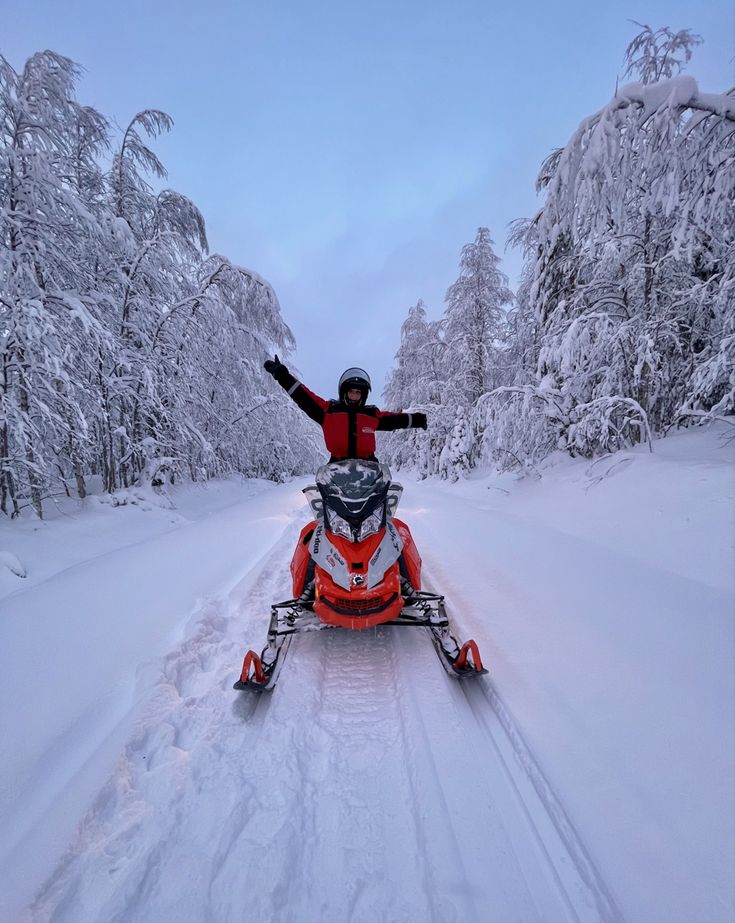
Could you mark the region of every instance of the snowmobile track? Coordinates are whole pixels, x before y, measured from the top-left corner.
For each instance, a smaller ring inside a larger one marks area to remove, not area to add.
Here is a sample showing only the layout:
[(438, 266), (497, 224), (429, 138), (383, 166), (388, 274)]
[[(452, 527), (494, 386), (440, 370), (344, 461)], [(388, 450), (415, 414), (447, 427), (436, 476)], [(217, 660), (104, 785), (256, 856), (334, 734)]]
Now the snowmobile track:
[(486, 677), (483, 682), (461, 688), (460, 692), (465, 698), (480, 727), (492, 742), (523, 807), (525, 815), (547, 857), (560, 889), (565, 896), (570, 910), (579, 922), (621, 923), (622, 918), (614, 900), (564, 809), (491, 680)]

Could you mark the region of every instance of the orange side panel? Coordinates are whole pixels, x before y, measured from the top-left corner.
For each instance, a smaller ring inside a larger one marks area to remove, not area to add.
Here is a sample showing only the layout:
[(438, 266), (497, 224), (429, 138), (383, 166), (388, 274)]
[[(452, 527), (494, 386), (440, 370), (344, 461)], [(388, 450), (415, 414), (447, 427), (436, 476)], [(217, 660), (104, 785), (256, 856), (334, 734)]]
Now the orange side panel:
[(294, 598), (300, 596), (304, 589), (304, 585), (306, 573), (310, 558), (309, 547), (311, 536), (316, 526), (316, 521), (311, 521), (301, 531), (293, 557), (290, 568), (292, 577), (293, 593)]
[(394, 518), (392, 521), (399, 533), (404, 543), (403, 557), (408, 571), (409, 580), (415, 590), (421, 590), (421, 573), (422, 561), (420, 555), (412, 537), (409, 527), (401, 520)]

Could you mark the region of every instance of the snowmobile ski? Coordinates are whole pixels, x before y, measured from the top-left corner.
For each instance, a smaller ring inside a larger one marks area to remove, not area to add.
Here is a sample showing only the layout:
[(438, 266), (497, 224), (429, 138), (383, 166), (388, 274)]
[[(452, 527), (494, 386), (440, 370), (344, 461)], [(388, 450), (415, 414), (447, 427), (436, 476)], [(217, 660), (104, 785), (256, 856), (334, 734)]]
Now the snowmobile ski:
[(416, 620), (404, 622), (396, 620), (398, 624), (423, 624), (430, 633), (434, 648), (444, 669), (453, 678), (462, 679), (480, 676), (488, 672), (483, 665), (477, 643), (473, 640), (469, 640), (460, 646), (451, 631), (444, 603), (444, 597), (440, 595), (416, 590), (414, 595), (406, 599), (402, 616), (412, 617), (408, 614), (413, 609), (422, 614)]
[(311, 611), (310, 603), (299, 599), (294, 599), (272, 605), (270, 623), (266, 643), (260, 655), (251, 650), (246, 653), (240, 676), (233, 686), (234, 690), (244, 690), (260, 692), (272, 689), (276, 682), (289, 648), (293, 635), (301, 631), (310, 630), (317, 630), (323, 626)]
[[(294, 635), (302, 632), (331, 629), (335, 627), (321, 622), (312, 611), (310, 603), (299, 598), (272, 605), (271, 619), (266, 645), (260, 655), (250, 649), (245, 656), (240, 677), (234, 684), (233, 689), (257, 692), (268, 691), (274, 688)], [(483, 666), (478, 647), (473, 639), (460, 645), (452, 634), (444, 605), (444, 596), (416, 590), (413, 595), (407, 599), (399, 616), (384, 625), (400, 627), (422, 627), (429, 632), (433, 646), (446, 673), (456, 679), (476, 677), (488, 672)]]

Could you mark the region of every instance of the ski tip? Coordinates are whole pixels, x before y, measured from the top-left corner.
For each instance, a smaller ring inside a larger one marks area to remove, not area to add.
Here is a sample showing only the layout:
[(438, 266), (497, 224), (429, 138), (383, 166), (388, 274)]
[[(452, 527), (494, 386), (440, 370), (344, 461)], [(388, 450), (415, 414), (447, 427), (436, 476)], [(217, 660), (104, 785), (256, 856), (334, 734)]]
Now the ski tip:
[(267, 681), (267, 676), (260, 657), (254, 651), (250, 650), (245, 655), (240, 677), (234, 688), (245, 688), (249, 685), (265, 685)]
[(478, 646), (474, 640), (468, 640), (462, 647), (457, 657), (452, 665), (454, 672), (459, 676), (475, 676), (485, 674), (488, 672), (483, 665)]

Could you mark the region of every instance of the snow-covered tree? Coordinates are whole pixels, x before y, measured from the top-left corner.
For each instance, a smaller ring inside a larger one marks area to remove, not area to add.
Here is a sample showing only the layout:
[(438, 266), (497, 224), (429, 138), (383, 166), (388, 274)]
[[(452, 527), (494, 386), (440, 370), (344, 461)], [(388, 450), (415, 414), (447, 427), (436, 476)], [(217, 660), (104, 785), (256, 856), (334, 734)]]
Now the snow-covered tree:
[[(483, 395), (507, 381), (507, 320), (506, 307), (512, 300), (507, 278), (500, 270), (489, 229), (480, 227), (473, 242), (464, 246), (461, 253), (459, 278), (447, 289), (445, 313), (442, 321), (444, 349), (442, 357), (443, 375), (442, 401), (444, 409), (442, 422), (443, 440), (435, 454), (435, 468), (445, 477), (449, 471), (447, 459), (451, 459), (451, 471), (458, 475), (476, 464), (480, 453), (481, 434), (476, 428), (473, 410)], [(457, 415), (459, 406), (463, 412)]]
[(455, 481), (469, 472), (471, 465), (471, 459), (473, 444), (472, 434), (464, 407), (460, 403), (456, 408), (454, 424), (440, 454), (438, 464), (438, 472), (441, 477)]
[(79, 399), (79, 384), (74, 373), (74, 359), (81, 355), (81, 339), (92, 349), (101, 348), (107, 337), (96, 314), (100, 296), (93, 289), (87, 252), (93, 249), (98, 236), (97, 220), (87, 206), (99, 184), (99, 172), (94, 158), (106, 141), (106, 126), (102, 117), (73, 100), (78, 67), (62, 56), (46, 51), (32, 56), (19, 74), (0, 56), (0, 278), (2, 282), (0, 358), (0, 508), (17, 512), (21, 499), (29, 499), (38, 515), (56, 474), (55, 457), (66, 448), (78, 478), (82, 475), (86, 422)]
[(159, 187), (166, 174), (149, 141), (172, 126), (168, 114), (144, 109), (130, 121), (105, 173), (100, 160), (110, 144), (109, 124), (99, 113), (74, 99), (78, 67), (60, 55), (45, 51), (31, 57), (19, 74), (0, 56), (0, 509), (15, 516), (29, 502), (41, 516), (44, 498), (74, 486), (81, 497), (87, 492), (86, 478), (100, 474), (108, 491), (157, 478), (161, 470), (200, 478), (232, 471), (277, 478), (305, 469), (317, 460), (316, 446), (304, 422), (294, 414), (287, 397), (263, 373), (262, 362), (275, 348), (285, 355), (295, 346), (272, 288), (257, 273), (232, 266), (223, 256), (208, 257), (204, 220), (195, 205), (179, 192)]
[(401, 342), (396, 357), (396, 364), (389, 376), (384, 392), (385, 405), (393, 410), (422, 411), (428, 415), (428, 435), (422, 431), (410, 430), (380, 435), (382, 456), (397, 468), (414, 466), (422, 477), (434, 473), (434, 460), (441, 450), (446, 434), (443, 424), (444, 416), (442, 399), (444, 346), (439, 323), (428, 319), (424, 302), (420, 300), (410, 310), (401, 328)]
[(688, 30), (681, 30), (675, 33), (667, 26), (654, 30), (648, 25), (633, 21), (641, 30), (628, 45), (625, 56), (626, 69), (623, 76), (637, 76), (642, 84), (649, 84), (675, 77), (684, 70), (686, 64), (691, 60), (693, 48), (702, 42), (702, 38)]
[[(446, 314), (438, 341), (440, 400), (434, 419), (443, 418), (444, 441), (433, 445), (429, 471), (449, 471), (448, 460), (459, 443), (455, 410), (464, 406), (469, 438), (468, 465), (485, 460), (505, 467), (533, 463), (556, 449), (587, 456), (650, 439), (677, 421), (735, 412), (735, 92), (705, 94), (682, 70), (700, 39), (691, 32), (644, 27), (625, 52), (626, 75), (639, 79), (620, 88), (606, 106), (583, 121), (566, 146), (552, 152), (542, 165), (536, 186), (546, 199), (535, 218), (514, 224), (510, 242), (524, 247), (525, 265), (517, 297), (506, 314), (507, 288), (494, 256), (485, 258), (486, 273), (474, 271), (480, 253), (493, 254), (485, 228), (464, 251), (460, 279), (448, 290)], [(475, 301), (492, 307), (471, 315), (473, 279), (493, 276), (492, 297)], [(395, 381), (404, 387), (405, 374), (397, 368)]]
[(385, 392), (386, 399), (391, 406), (425, 410), (428, 420), (428, 434), (392, 434), (385, 439), (386, 455), (396, 467), (410, 466), (424, 476), (437, 474), (454, 479), (474, 466), (479, 456), (482, 433), (475, 428), (473, 408), (487, 391), (508, 381), (507, 316), (505, 308), (513, 298), (494, 251), (488, 228), (479, 228), (474, 241), (464, 246), (461, 253), (459, 278), (447, 289), (445, 313), (440, 321), (428, 321), (422, 300), (410, 309), (401, 331), (401, 344)]
[(455, 400), (466, 408), (471, 407), (484, 393), (501, 384), (501, 346), (505, 331), (505, 308), (512, 300), (507, 278), (499, 269), (499, 259), (494, 252), (492, 239), (488, 228), (480, 227), (474, 241), (464, 246), (461, 253), (459, 278), (447, 289), (444, 321), (445, 363), (452, 373), (448, 379)]
[[(628, 70), (643, 81), (622, 87), (606, 107), (583, 121), (564, 149), (554, 152), (543, 165), (538, 183), (545, 193), (545, 205), (523, 233), (529, 260), (525, 325), (515, 331), (517, 356), (536, 361), (531, 381), (528, 366), (518, 372), (513, 399), (507, 390), (496, 393), (496, 406), (484, 408), (494, 422), (505, 412), (516, 414), (522, 407), (528, 427), (538, 435), (537, 448), (548, 448), (550, 431), (558, 448), (587, 455), (646, 438), (665, 429), (682, 409), (694, 404), (707, 410), (724, 397), (729, 353), (722, 345), (733, 307), (732, 289), (735, 183), (735, 95), (702, 93), (692, 77), (672, 76), (687, 59), (697, 38), (688, 32), (646, 31), (628, 46)], [(532, 310), (536, 330), (530, 338), (528, 308)], [(500, 430), (519, 432), (517, 422)], [(515, 450), (495, 443), (495, 449)]]

